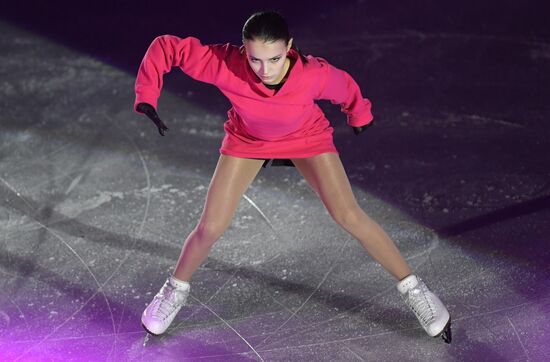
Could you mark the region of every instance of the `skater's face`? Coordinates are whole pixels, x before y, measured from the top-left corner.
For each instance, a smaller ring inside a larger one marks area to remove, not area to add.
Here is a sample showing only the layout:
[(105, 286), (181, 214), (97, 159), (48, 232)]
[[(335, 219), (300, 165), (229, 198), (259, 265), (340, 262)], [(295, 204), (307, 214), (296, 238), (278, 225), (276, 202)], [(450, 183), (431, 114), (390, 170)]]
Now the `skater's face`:
[(243, 41), (248, 62), (251, 68), (254, 72), (264, 83), (271, 84), (277, 84), (281, 81), (289, 67), (289, 60), (287, 60), (287, 54), (292, 45), (292, 38), (286, 45), (284, 40), (279, 40), (272, 42), (265, 42), (261, 40), (249, 40), (247, 39)]

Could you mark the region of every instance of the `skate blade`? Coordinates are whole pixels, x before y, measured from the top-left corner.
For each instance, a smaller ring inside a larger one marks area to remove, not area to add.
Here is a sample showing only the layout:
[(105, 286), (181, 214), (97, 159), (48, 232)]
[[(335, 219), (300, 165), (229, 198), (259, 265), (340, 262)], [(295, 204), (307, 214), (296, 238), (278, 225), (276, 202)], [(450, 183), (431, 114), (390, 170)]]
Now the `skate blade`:
[(449, 320), (441, 332), (435, 336), (433, 338), (440, 337), (447, 343), (450, 344), (452, 340), (451, 322), (451, 318), (449, 318)]

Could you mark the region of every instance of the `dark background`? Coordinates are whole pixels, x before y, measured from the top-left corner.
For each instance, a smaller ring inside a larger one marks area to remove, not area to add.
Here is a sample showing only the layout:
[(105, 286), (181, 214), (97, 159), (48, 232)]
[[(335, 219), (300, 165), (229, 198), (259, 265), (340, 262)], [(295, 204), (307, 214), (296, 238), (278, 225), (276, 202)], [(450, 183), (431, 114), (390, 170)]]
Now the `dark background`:
[(96, 1), (76, 4), (72, 1), (40, 2), (36, 1), (8, 2), (2, 5), (1, 17), (29, 30), (45, 35), (77, 49), (91, 53), (102, 59), (127, 68), (136, 68), (135, 59), (141, 57), (146, 44), (157, 35), (167, 33), (181, 35), (199, 35), (204, 42), (239, 43), (242, 25), (252, 12), (266, 8), (282, 11), (291, 29), (306, 31), (309, 24), (314, 26), (316, 35), (320, 37), (335, 32), (351, 33), (356, 29), (367, 30), (373, 34), (406, 31), (453, 33), (517, 37), (534, 41), (550, 40), (550, 28), (548, 24), (549, 4), (544, 1), (464, 1), (457, 2), (428, 0), (413, 1), (343, 1), (339, 2), (318, 1), (314, 3), (294, 1), (261, 2), (255, 1), (239, 1), (237, 6), (227, 6), (227, 2), (217, 1), (190, 2), (178, 1)]

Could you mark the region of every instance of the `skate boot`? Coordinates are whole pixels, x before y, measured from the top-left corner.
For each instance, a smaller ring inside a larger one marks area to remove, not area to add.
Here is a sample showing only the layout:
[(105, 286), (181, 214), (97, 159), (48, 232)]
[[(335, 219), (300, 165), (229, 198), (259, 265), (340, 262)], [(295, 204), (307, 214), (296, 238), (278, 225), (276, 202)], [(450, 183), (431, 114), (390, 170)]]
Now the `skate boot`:
[(422, 280), (415, 275), (411, 274), (402, 280), (397, 284), (397, 288), (401, 294), (402, 298), (416, 316), (424, 330), (432, 337), (437, 337), (441, 336), (446, 343), (451, 343), (452, 336), (451, 333), (451, 318), (449, 313), (438, 297), (429, 290)]
[(164, 285), (144, 311), (141, 319), (142, 325), (147, 332), (154, 335), (159, 335), (165, 332), (181, 308), (185, 305), (190, 289), (190, 283), (178, 280), (171, 275), (166, 281)]

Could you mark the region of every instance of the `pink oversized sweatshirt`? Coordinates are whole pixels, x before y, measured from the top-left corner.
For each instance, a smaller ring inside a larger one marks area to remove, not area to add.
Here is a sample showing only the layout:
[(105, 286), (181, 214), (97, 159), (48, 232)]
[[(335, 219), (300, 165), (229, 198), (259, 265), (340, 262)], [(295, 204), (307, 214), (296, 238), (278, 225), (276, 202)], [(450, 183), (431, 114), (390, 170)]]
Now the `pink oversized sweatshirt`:
[(239, 47), (229, 44), (204, 45), (195, 37), (182, 38), (172, 35), (165, 35), (155, 38), (149, 47), (141, 63), (135, 84), (135, 96), (134, 111), (140, 102), (150, 103), (156, 109), (163, 83), (163, 75), (176, 66), (194, 79), (214, 85), (229, 99), (232, 105), (228, 112), (228, 119), (224, 124), (225, 135), (219, 153), (236, 157), (257, 158), (306, 158), (326, 152), (338, 153), (333, 142), (333, 129), (315, 100), (325, 99), (341, 106), (341, 111), (347, 114), (347, 125), (358, 127), (369, 124), (373, 120), (370, 101), (363, 97), (357, 84), (348, 73), (329, 64), (325, 59), (308, 55), (308, 63), (303, 63), (298, 53), (292, 48), (287, 55), (296, 61), (290, 70), (286, 81), (278, 92), (265, 86), (249, 66), (243, 46)]

